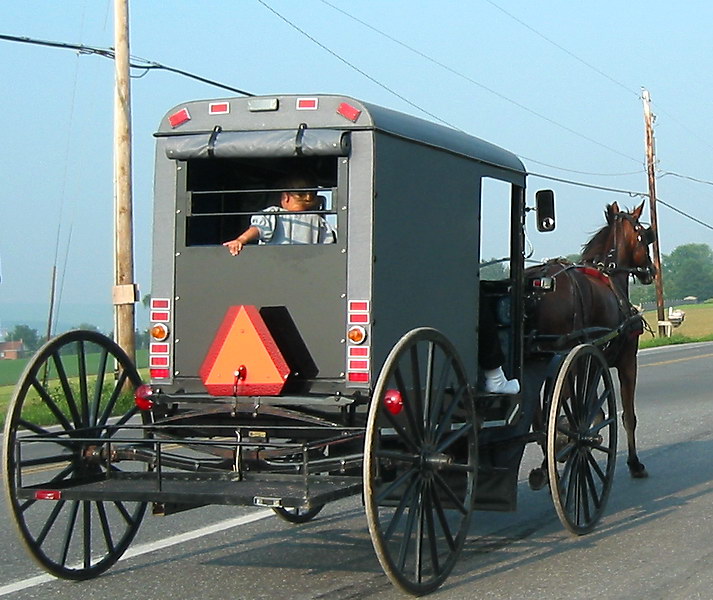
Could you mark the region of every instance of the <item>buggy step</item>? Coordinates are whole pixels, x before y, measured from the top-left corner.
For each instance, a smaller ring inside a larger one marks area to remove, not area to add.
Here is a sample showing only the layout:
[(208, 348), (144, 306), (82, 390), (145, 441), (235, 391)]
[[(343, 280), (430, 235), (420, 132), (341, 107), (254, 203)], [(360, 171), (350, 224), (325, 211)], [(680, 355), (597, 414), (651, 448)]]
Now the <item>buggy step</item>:
[(491, 394), (480, 392), (476, 398), (476, 413), (481, 423), (481, 429), (506, 426), (515, 424), (521, 415), (521, 394), (510, 395), (506, 394)]
[(125, 472), (115, 473), (110, 477), (96, 480), (76, 480), (28, 486), (17, 489), (18, 498), (41, 500), (74, 500), (134, 502), (155, 502), (168, 504), (201, 505), (206, 504), (256, 506), (268, 506), (272, 508), (298, 508), (307, 509), (360, 493), (362, 489), (362, 477), (326, 475), (322, 476), (256, 475), (244, 474), (242, 478), (236, 473), (207, 474), (163, 473), (160, 479), (152, 472)]

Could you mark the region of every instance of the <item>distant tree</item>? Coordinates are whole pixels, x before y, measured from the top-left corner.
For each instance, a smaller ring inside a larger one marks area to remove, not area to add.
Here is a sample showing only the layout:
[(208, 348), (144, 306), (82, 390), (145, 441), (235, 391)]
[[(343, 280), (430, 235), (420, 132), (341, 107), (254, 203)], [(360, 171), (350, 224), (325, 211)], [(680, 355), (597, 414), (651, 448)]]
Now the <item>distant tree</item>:
[(141, 331), (136, 329), (135, 334), (135, 349), (147, 349), (149, 346), (149, 340), (150, 336), (148, 330)]
[(142, 303), (144, 307), (148, 309), (150, 307), (151, 295), (152, 294), (148, 293), (146, 294), (145, 294), (142, 300)]
[(688, 296), (695, 296), (702, 300), (713, 298), (713, 250), (706, 244), (687, 244), (675, 248), (670, 255), (663, 255), (662, 263), (664, 291), (666, 298), (682, 298)]
[(76, 329), (85, 330), (98, 332), (100, 331), (98, 327), (92, 324), (91, 324), (83, 322), (73, 328)]
[(13, 330), (7, 333), (5, 337), (7, 341), (23, 341), (26, 350), (33, 352), (38, 349), (43, 341), (37, 330), (26, 325), (16, 325)]

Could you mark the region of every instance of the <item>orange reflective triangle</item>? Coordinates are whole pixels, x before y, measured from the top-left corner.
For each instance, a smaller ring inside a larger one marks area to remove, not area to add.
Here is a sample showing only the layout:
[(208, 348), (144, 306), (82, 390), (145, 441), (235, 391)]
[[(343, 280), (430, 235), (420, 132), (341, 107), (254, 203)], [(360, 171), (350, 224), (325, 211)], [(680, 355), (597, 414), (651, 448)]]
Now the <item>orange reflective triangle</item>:
[(290, 370), (268, 329), (255, 306), (240, 305), (229, 308), (205, 358), (199, 372), (201, 378), (210, 395), (234, 396), (251, 395), (277, 395), (281, 393)]

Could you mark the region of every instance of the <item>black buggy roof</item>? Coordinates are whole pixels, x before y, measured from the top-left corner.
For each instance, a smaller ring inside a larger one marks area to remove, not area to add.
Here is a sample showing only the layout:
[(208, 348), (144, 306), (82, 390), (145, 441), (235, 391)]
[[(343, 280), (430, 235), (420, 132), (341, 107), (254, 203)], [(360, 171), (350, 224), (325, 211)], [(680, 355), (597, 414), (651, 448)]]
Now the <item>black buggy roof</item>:
[[(344, 96), (328, 95), (301, 96), (293, 95), (274, 95), (194, 101), (176, 106), (163, 118), (156, 136), (175, 138), (166, 142), (166, 153), (169, 158), (183, 160), (212, 157), (233, 157), (242, 155), (285, 156), (294, 155), (298, 144), (300, 154), (346, 155), (349, 151), (349, 130), (373, 130), (473, 159), (509, 171), (513, 179), (518, 181), (526, 175), (525, 167), (516, 155), (495, 145), (461, 131), (390, 109)], [(298, 135), (296, 123), (303, 129)], [(308, 105), (308, 109), (300, 108), (301, 103)]]

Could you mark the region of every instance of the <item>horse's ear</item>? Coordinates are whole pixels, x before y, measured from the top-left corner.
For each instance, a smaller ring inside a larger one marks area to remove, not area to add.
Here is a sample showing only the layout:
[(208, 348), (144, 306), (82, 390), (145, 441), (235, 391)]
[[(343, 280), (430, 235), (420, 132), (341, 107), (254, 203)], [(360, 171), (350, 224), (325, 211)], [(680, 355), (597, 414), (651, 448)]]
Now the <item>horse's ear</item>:
[(619, 207), (616, 201), (611, 204), (607, 205), (607, 209), (605, 214), (607, 222), (611, 224), (613, 219), (620, 211)]
[(632, 216), (637, 220), (639, 220), (643, 211), (643, 210), (645, 203), (645, 199), (637, 208), (636, 207), (632, 213)]

